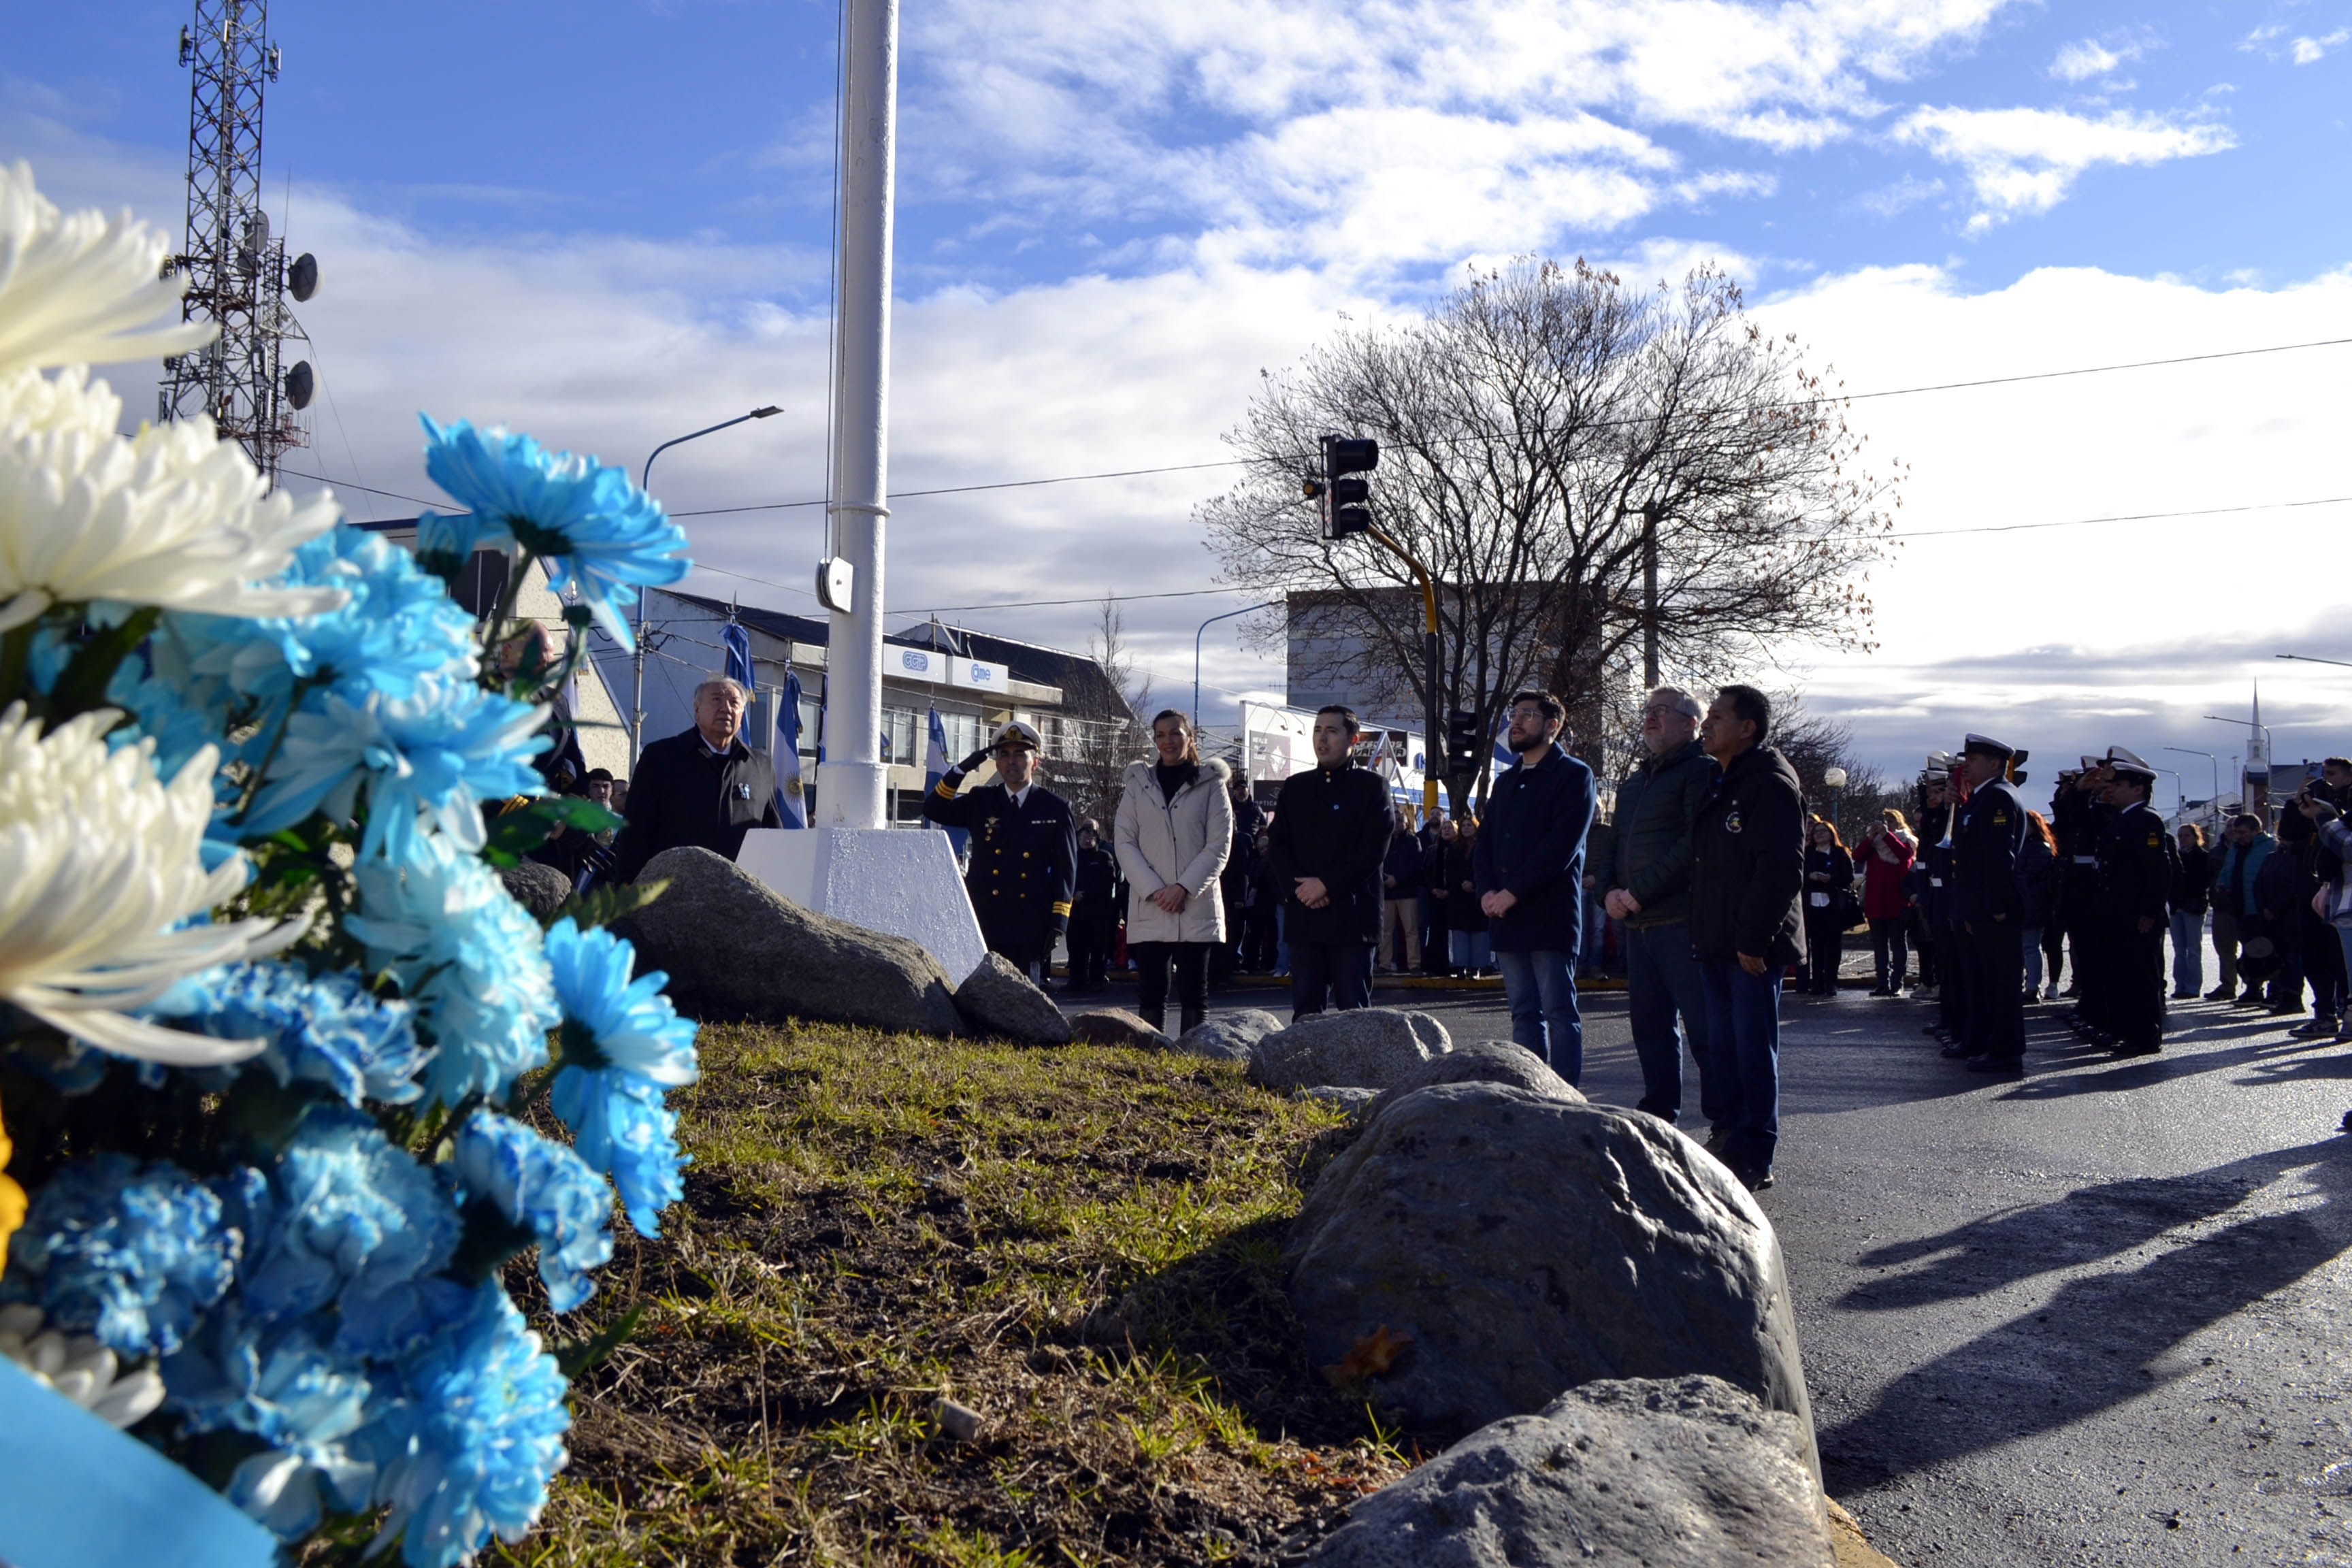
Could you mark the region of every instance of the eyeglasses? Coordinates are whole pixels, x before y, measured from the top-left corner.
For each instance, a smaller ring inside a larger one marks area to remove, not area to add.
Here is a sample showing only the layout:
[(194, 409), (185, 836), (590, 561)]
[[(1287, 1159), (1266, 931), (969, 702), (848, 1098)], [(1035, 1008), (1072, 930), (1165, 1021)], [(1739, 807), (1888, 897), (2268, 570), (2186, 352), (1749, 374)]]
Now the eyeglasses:
[(1654, 716), (1660, 718), (1685, 713), (1679, 707), (1670, 704), (1651, 704), (1643, 707), (1641, 710), (1643, 717), (1646, 718)]

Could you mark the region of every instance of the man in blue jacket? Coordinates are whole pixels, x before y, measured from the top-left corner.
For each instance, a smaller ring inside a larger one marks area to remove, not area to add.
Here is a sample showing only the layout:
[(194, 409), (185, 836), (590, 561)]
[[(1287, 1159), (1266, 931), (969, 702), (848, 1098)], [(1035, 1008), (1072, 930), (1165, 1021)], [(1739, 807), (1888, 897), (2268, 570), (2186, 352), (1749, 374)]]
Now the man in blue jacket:
[(1505, 983), (1515, 1042), (1543, 1058), (1571, 1086), (1580, 1079), (1583, 1038), (1573, 975), (1581, 936), (1585, 838), (1594, 813), (1592, 772), (1557, 743), (1566, 716), (1562, 702), (1547, 691), (1522, 691), (1512, 698), (1507, 743), (1520, 762), (1493, 784), (1487, 795), (1486, 818), (1474, 847), (1475, 887)]

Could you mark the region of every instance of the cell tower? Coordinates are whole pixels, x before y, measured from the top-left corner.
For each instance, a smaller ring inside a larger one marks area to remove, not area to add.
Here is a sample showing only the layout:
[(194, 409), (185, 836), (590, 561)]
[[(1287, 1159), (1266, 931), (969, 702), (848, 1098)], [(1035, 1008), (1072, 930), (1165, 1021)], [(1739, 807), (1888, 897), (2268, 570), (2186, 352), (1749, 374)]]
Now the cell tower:
[(223, 437), (239, 443), (274, 487), (280, 454), (310, 441), (298, 416), (313, 395), (314, 376), (308, 360), (284, 364), (286, 341), (310, 342), (286, 303), (307, 300), (317, 289), (317, 262), (308, 252), (287, 263), (283, 237), (274, 237), (261, 203), (260, 169), (264, 85), (278, 79), (281, 51), (268, 40), (267, 0), (195, 0), (194, 26), (180, 32), (179, 62), (193, 73), (184, 249), (166, 264), (188, 279), (183, 319), (216, 323), (220, 336), (205, 350), (168, 359), (158, 401), (159, 422), (207, 413)]

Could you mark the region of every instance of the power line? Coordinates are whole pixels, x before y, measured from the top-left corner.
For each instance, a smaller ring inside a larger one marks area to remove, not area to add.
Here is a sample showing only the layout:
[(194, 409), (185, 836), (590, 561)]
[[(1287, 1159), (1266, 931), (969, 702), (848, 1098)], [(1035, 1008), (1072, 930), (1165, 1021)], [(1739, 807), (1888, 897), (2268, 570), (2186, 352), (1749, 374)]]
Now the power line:
[(1931, 538), (2044, 530), (2116, 522), (2184, 519), (2271, 510), (2297, 509), (2352, 502), (2352, 496), (2286, 501), (2242, 504), (2210, 508), (2135, 514), (2122, 514), (2042, 522), (1990, 525), (1868, 536), (1898, 539)]

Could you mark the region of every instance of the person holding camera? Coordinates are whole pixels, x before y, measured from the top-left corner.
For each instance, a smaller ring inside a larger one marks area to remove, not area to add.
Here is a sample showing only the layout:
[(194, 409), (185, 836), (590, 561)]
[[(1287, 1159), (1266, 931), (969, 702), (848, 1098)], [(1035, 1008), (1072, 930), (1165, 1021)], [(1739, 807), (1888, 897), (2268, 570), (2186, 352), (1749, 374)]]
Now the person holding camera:
[(1865, 829), (1860, 853), (1864, 868), (1863, 913), (1869, 925), (1873, 943), (1876, 984), (1870, 994), (1874, 997), (1900, 997), (1907, 976), (1908, 956), (1906, 934), (1908, 898), (1904, 886), (1917, 849), (1901, 810), (1889, 806), (1881, 812), (1880, 820)]
[[(1036, 783), (1041, 740), (1034, 727), (1016, 719), (997, 729), (988, 748), (974, 752), (945, 774), (924, 801), (922, 816), (943, 826), (964, 828), (970, 834), (971, 858), (965, 882), (987, 946), (1041, 984), (1055, 944), (1066, 930), (1072, 911), (1077, 858), (1075, 821), (1067, 801)], [(997, 781), (960, 794), (965, 776), (992, 757)]]
[(1843, 931), (1848, 919), (1853, 868), (1853, 860), (1832, 823), (1816, 814), (1809, 819), (1804, 918), (1808, 960), (1801, 994), (1816, 996), (1835, 996)]

